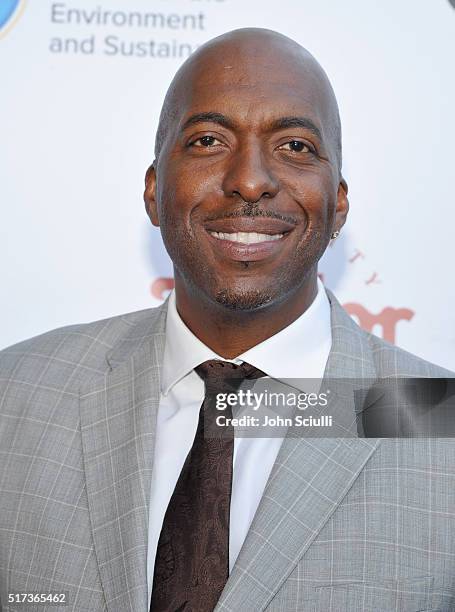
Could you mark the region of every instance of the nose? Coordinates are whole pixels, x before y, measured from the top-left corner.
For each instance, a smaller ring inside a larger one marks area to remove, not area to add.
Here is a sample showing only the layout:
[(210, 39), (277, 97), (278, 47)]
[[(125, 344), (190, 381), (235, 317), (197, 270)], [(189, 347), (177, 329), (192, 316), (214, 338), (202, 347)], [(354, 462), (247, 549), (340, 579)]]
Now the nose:
[(238, 196), (247, 203), (256, 203), (263, 198), (272, 198), (278, 193), (278, 181), (274, 176), (261, 148), (259, 143), (248, 143), (238, 149), (232, 156), (226, 173), (223, 182), (223, 191), (228, 197)]

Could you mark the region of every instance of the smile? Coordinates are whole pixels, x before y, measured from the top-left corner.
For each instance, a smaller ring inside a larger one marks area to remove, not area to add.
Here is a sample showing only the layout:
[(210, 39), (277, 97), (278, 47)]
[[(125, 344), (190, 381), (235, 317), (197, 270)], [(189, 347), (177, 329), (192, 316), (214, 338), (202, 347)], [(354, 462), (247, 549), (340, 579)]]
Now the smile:
[(280, 233), (269, 233), (240, 231), (232, 232), (208, 230), (207, 235), (214, 251), (220, 256), (232, 261), (245, 262), (258, 262), (264, 260), (269, 260), (279, 256), (283, 253), (283, 243), (292, 234), (291, 230)]
[(278, 240), (283, 237), (284, 233), (269, 234), (254, 232), (235, 232), (231, 233), (211, 231), (209, 233), (217, 239), (243, 244), (256, 244), (264, 242)]

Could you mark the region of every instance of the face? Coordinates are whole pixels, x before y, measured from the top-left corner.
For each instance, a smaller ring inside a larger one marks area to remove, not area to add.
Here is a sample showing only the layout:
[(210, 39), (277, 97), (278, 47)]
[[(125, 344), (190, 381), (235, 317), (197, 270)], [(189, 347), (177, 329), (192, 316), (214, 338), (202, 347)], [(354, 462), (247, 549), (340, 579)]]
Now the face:
[(177, 117), (168, 130), (158, 159), (148, 171), (145, 197), (149, 214), (154, 224), (160, 226), (166, 248), (174, 264), (177, 295), (196, 296), (232, 309), (252, 310), (282, 303), (294, 296), (316, 277), (317, 263), (328, 245), (332, 232), (343, 225), (348, 207), (345, 182), (339, 176), (336, 146), (333, 137), (331, 109), (327, 87), (311, 66), (267, 49), (254, 52), (235, 45), (196, 62), (178, 88)]

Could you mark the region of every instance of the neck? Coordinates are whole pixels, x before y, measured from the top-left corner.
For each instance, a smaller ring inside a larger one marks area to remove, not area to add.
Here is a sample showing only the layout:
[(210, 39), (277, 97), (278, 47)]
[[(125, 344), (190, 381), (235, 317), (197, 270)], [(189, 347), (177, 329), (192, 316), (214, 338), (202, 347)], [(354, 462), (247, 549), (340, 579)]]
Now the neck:
[(213, 301), (201, 299), (201, 294), (196, 296), (186, 290), (184, 286), (176, 280), (175, 288), (177, 309), (181, 318), (193, 334), (220, 356), (226, 359), (232, 359), (277, 333), (289, 325), (308, 309), (317, 294), (317, 278), (316, 271), (299, 290), (291, 296), (287, 296), (286, 300), (254, 311), (238, 311), (229, 309)]

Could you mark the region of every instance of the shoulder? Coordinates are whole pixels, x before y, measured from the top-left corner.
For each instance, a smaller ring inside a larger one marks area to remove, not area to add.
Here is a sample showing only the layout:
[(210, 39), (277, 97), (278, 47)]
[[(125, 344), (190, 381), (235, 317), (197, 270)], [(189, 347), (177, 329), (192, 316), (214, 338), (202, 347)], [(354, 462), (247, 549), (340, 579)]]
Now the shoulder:
[(2, 389), (9, 388), (16, 383), (24, 385), (46, 385), (55, 388), (64, 388), (66, 392), (75, 392), (81, 383), (106, 372), (109, 368), (107, 357), (114, 347), (129, 337), (138, 337), (146, 329), (152, 328), (163, 308), (163, 306), (124, 314), (88, 323), (67, 326), (49, 331), (6, 348), (0, 351), (0, 405)]
[[(363, 365), (370, 364), (370, 370), (375, 372), (379, 378), (397, 377), (450, 378), (455, 377), (455, 373), (447, 369), (425, 360), (362, 329), (344, 309), (331, 291), (326, 289), (331, 307), (331, 318), (333, 345), (336, 344), (336, 348), (345, 361), (360, 359)], [(341, 362), (338, 366), (343, 369)]]
[(373, 357), (379, 376), (383, 378), (399, 376), (399, 377), (450, 378), (455, 377), (455, 373), (447, 369), (437, 365), (396, 346), (362, 330), (371, 348)]

